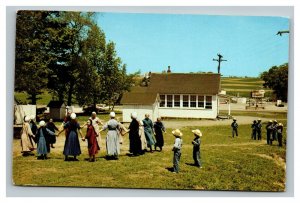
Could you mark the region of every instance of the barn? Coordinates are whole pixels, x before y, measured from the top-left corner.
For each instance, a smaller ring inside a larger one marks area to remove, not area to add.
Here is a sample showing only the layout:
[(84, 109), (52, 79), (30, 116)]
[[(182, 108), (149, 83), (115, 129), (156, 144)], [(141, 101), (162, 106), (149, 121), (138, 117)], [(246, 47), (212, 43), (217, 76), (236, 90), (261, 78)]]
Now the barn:
[(138, 119), (143, 119), (146, 112), (149, 113), (152, 120), (154, 120), (158, 117), (169, 118), (199, 118), (216, 119), (218, 112), (218, 95), (220, 91), (220, 74), (186, 73), (152, 73), (149, 78), (149, 81), (145, 87), (133, 87), (130, 92), (124, 94), (121, 103), (123, 106), (123, 122), (130, 122), (130, 114), (137, 111)]

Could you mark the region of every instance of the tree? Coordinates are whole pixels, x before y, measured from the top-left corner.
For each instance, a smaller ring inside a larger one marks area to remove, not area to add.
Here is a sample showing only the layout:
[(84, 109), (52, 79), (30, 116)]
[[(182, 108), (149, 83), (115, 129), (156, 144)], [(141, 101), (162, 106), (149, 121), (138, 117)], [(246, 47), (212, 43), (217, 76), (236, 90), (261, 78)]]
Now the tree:
[(80, 70), (80, 76), (77, 83), (76, 90), (76, 95), (77, 101), (81, 104), (93, 104), (95, 110), (97, 103), (102, 101), (101, 94), (101, 89), (99, 71), (101, 66), (103, 66), (105, 53), (105, 48), (106, 44), (104, 32), (94, 23), (89, 31), (87, 39), (84, 43), (82, 56), (84, 63), (84, 69), (83, 66)]
[(76, 86), (80, 78), (81, 68), (86, 66), (83, 61), (85, 60), (83, 54), (85, 43), (87, 39), (89, 30), (91, 29), (92, 25), (94, 25), (93, 20), (94, 13), (90, 12), (60, 12), (58, 16), (54, 16), (53, 22), (54, 21), (61, 25), (57, 30), (52, 31), (52, 39), (59, 39), (53, 43), (51, 49), (56, 57), (56, 61), (53, 61), (50, 67), (51, 71), (51, 74), (49, 78), (49, 83), (48, 87), (54, 92), (58, 94), (60, 100), (64, 100), (65, 97), (67, 97), (67, 105), (71, 105), (74, 98), (74, 94), (76, 93)]
[(268, 71), (263, 72), (260, 76), (264, 81), (264, 87), (267, 87), (272, 89), (276, 95), (276, 98), (281, 100), (283, 101), (287, 101), (288, 91), (288, 64), (286, 63), (284, 64), (279, 66), (275, 66), (271, 67)]
[(36, 104), (37, 100), (37, 96), (40, 94), (42, 89), (46, 88), (47, 84), (48, 71), (47, 67), (50, 61), (51, 61), (51, 57), (47, 53), (47, 48), (49, 41), (46, 27), (47, 28), (51, 12), (33, 11), (18, 11), (17, 16), (16, 23), (16, 46), (15, 69), (15, 90), (20, 91), (26, 91), (30, 95), (31, 103)]
[(128, 91), (134, 82), (133, 78), (138, 74), (127, 75), (126, 70), (126, 65), (122, 63), (121, 59), (117, 55), (115, 49), (115, 45), (113, 42), (109, 42), (106, 46), (104, 61), (103, 65), (100, 67), (99, 71), (101, 87), (101, 95), (104, 101), (106, 101), (113, 111), (116, 102), (124, 92)]

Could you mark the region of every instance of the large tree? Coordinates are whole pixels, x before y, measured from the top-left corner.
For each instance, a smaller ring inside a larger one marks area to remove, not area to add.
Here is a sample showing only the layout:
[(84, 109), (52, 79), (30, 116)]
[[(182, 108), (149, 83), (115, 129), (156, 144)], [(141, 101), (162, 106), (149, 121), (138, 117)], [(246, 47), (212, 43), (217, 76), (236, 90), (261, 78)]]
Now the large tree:
[(82, 66), (83, 66), (80, 70), (80, 76), (78, 79), (76, 87), (76, 98), (79, 104), (93, 104), (94, 108), (96, 108), (96, 104), (102, 101), (101, 95), (100, 74), (99, 76), (100, 67), (103, 66), (105, 53), (105, 48), (106, 44), (104, 32), (94, 23), (88, 33), (88, 37), (84, 43), (82, 55)]
[(48, 69), (47, 67), (51, 60), (51, 57), (47, 53), (47, 47), (49, 43), (47, 28), (49, 21), (49, 17), (52, 12), (32, 11), (18, 11), (16, 21), (16, 46), (15, 69), (15, 90), (20, 91), (25, 91), (30, 95), (31, 103), (36, 105), (37, 97), (41, 92), (47, 85)]
[(121, 58), (117, 56), (115, 48), (115, 44), (113, 42), (109, 42), (106, 47), (105, 53), (104, 62), (100, 68), (99, 71), (101, 86), (102, 93), (101, 95), (104, 101), (113, 109), (116, 103), (124, 92), (128, 91), (134, 82), (133, 77), (137, 75), (137, 73), (128, 75), (126, 71), (126, 65), (122, 63)]
[(284, 64), (279, 66), (275, 66), (271, 67), (268, 71), (263, 72), (260, 77), (264, 80), (264, 87), (267, 87), (272, 89), (276, 95), (276, 98), (285, 101), (287, 101), (288, 93), (288, 64), (286, 63)]

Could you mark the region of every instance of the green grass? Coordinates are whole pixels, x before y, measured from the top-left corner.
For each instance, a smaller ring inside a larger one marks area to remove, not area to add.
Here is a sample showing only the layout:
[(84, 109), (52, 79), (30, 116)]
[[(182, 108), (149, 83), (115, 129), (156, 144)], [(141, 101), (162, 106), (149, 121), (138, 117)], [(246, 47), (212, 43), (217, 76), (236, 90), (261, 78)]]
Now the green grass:
[[(47, 91), (43, 91), (43, 93), (37, 96), (37, 104), (42, 105), (47, 105), (52, 99), (52, 95)], [(25, 92), (14, 92), (14, 95), (17, 100), (18, 101), (23, 104), (27, 104), (31, 103), (31, 100), (27, 98), (31, 95), (29, 95)]]
[[(175, 138), (171, 134), (171, 129), (167, 129), (165, 136), (165, 145), (162, 152), (148, 153), (142, 156), (136, 157), (130, 157), (126, 156), (128, 149), (128, 137), (124, 137), (124, 142), (121, 149), (121, 155), (119, 161), (108, 161), (104, 159), (105, 153), (105, 145), (104, 143), (105, 133), (102, 133), (102, 141), (101, 150), (96, 162), (91, 163), (84, 160), (88, 157), (86, 143), (81, 141), (81, 147), (83, 154), (79, 156), (80, 162), (64, 162), (62, 152), (64, 141), (64, 135), (59, 136), (55, 148), (50, 155), (51, 159), (43, 161), (37, 160), (35, 156), (27, 157), (22, 157), (20, 151), (19, 140), (13, 140), (13, 180), (16, 185), (64, 186), (97, 187), (138, 188), (181, 189), (216, 190), (235, 190), (258, 191), (285, 191), (285, 155), (286, 151), (285, 147), (279, 148), (275, 142), (273, 146), (266, 145), (265, 136), (265, 130), (263, 126), (263, 141), (255, 141), (250, 139), (251, 130), (249, 125), (239, 125), (239, 132), (240, 134), (238, 138), (231, 138), (231, 130), (229, 126), (215, 126), (207, 127), (203, 126), (187, 127), (181, 129), (183, 133), (183, 142), (182, 155), (180, 163), (180, 174), (174, 174), (167, 170), (168, 167), (172, 167), (172, 161), (173, 155), (171, 150)], [(187, 165), (193, 163), (192, 154), (192, 146), (191, 142), (194, 137), (190, 131), (196, 128), (200, 128), (203, 134), (201, 148), (201, 159), (204, 167), (200, 169)]]

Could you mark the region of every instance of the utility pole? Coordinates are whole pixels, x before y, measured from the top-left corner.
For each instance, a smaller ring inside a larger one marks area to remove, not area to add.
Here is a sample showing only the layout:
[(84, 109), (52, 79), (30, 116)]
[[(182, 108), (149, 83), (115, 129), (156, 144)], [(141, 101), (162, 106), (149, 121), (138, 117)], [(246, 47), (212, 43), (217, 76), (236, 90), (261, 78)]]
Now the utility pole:
[(222, 60), (223, 56), (222, 55), (218, 53), (218, 55), (217, 53), (218, 59), (213, 59), (213, 61), (217, 61), (218, 63), (218, 72), (220, 75), (220, 66), (222, 61), (228, 61), (223, 59)]
[(283, 33), (284, 35), (286, 32), (286, 34), (290, 32), (287, 30), (284, 31), (277, 31), (279, 32), (275, 35), (280, 35), (281, 37)]

